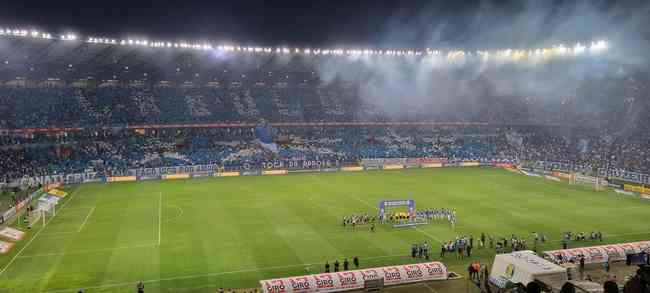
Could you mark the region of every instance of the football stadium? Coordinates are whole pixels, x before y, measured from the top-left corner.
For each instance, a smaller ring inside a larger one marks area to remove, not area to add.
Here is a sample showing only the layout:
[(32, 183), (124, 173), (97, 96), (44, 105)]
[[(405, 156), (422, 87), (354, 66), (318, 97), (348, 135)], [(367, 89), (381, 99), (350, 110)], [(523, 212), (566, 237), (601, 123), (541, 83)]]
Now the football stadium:
[[(563, 5), (520, 7), (525, 13), (510, 15), (507, 27), (531, 31), (526, 25), (538, 20), (554, 29), (537, 31), (547, 37), (504, 36), (495, 19), (491, 22), (501, 34), (471, 34), (473, 42), (445, 39), (395, 46), (346, 46), (316, 38), (323, 46), (275, 43), (263, 45), (206, 38), (124, 36), (110, 29), (66, 28), (0, 23), (0, 292), (235, 292), (239, 293), (344, 292), (601, 292), (650, 293), (650, 73), (643, 20), (648, 4), (623, 6), (634, 13), (621, 18), (621, 7), (577, 5), (559, 22), (541, 16), (543, 8), (568, 9)], [(497, 47), (487, 39), (497, 36), (513, 41)], [(500, 6), (480, 9), (480, 13), (499, 15)], [(485, 18), (472, 16), (481, 27)], [(578, 22), (581, 29), (566, 28)]]

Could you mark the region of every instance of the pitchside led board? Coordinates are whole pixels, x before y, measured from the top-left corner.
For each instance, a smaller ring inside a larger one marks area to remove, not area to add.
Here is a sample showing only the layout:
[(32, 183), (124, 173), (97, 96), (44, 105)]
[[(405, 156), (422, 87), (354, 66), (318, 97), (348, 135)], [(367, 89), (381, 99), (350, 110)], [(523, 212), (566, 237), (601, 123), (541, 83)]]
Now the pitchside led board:
[(413, 200), (388, 200), (384, 201), (379, 202), (379, 214), (380, 218), (383, 218), (385, 214), (385, 210), (388, 208), (389, 209), (399, 207), (408, 207), (408, 210), (409, 216), (414, 217), (415, 215), (415, 201)]

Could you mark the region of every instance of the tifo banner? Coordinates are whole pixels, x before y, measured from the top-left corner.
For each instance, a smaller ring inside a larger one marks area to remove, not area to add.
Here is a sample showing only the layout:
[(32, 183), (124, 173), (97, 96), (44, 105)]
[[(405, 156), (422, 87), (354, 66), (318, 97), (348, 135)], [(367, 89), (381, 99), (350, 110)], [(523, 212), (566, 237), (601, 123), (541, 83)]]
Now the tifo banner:
[(286, 170), (264, 170), (263, 172), (262, 170), (262, 175), (284, 175), (288, 173), (288, 171)]
[(263, 169), (285, 169), (294, 170), (315, 169), (336, 167), (339, 163), (337, 161), (323, 160), (276, 160), (270, 161), (262, 162), (260, 167)]
[(190, 178), (190, 174), (185, 173), (182, 173), (178, 174), (168, 174), (162, 175), (162, 179), (167, 180), (182, 179), (186, 179)]
[(358, 171), (362, 171), (364, 170), (363, 167), (358, 166), (356, 167), (342, 167), (341, 170), (344, 171), (351, 171), (353, 172)]
[(240, 173), (238, 172), (222, 172), (214, 174), (216, 175), (214, 176), (218, 177), (235, 177), (240, 176)]
[(46, 185), (59, 183), (60, 184), (78, 184), (92, 181), (102, 178), (99, 174), (95, 172), (89, 172), (85, 173), (68, 174), (60, 175), (50, 175), (17, 179), (8, 185), (14, 187), (18, 186), (22, 187), (29, 186)]
[(557, 261), (559, 257), (563, 261), (568, 261), (572, 259), (578, 263), (580, 256), (585, 256), (585, 263), (602, 263), (605, 259), (605, 255), (608, 255), (610, 261), (622, 261), (626, 260), (626, 255), (631, 254), (640, 253), (641, 251), (650, 252), (650, 241), (643, 241), (639, 242), (625, 243), (579, 248), (570, 249), (547, 251), (544, 252), (545, 257)]
[(448, 276), (447, 269), (444, 264), (437, 262), (415, 264), (384, 267), (341, 272), (318, 274), (260, 281), (263, 293), (290, 293), (299, 292), (303, 293), (318, 292), (337, 292), (364, 289), (364, 281), (371, 280), (383, 279), (385, 285), (393, 285), (436, 280), (446, 280)]
[(109, 182), (125, 182), (136, 181), (138, 177), (134, 176), (120, 176), (118, 177), (108, 177), (107, 180)]
[(126, 175), (135, 176), (148, 176), (146, 177), (160, 176), (166, 174), (173, 174), (186, 173), (190, 174), (202, 172), (213, 173), (219, 170), (219, 166), (215, 164), (209, 165), (203, 165), (181, 166), (168, 167), (150, 168), (132, 169), (128, 170)]

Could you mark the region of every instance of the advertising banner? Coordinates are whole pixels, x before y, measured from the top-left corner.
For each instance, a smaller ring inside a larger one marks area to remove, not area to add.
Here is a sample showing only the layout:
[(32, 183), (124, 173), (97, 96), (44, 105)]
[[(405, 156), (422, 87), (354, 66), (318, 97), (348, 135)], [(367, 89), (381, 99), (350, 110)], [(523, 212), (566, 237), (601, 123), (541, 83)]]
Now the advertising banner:
[(650, 188), (645, 188), (647, 187), (637, 185), (629, 184), (624, 184), (624, 190), (634, 192), (641, 194), (650, 194)]
[(195, 172), (197, 173), (192, 173), (189, 175), (193, 178), (197, 178), (212, 177), (213, 173), (211, 172)]
[(14, 243), (9, 242), (5, 242), (0, 240), (0, 253), (3, 254), (4, 254), (10, 251), (14, 244)]
[(480, 166), (480, 162), (476, 161), (470, 161), (468, 162), (461, 162), (460, 161), (459, 166), (464, 167), (471, 167)]
[(346, 172), (350, 172), (363, 171), (363, 167), (358, 166), (356, 167), (342, 167), (341, 170)]
[(443, 164), (441, 163), (445, 163), (449, 160), (446, 158), (417, 158), (418, 163), (421, 164), (434, 164), (438, 163)]
[(383, 279), (385, 285), (393, 285), (436, 280), (446, 280), (448, 276), (446, 266), (439, 262), (431, 262), (425, 263), (374, 268), (341, 272), (318, 274), (267, 280), (260, 281), (263, 293), (292, 293), (299, 292), (303, 293), (318, 292), (337, 292), (364, 289), (364, 281), (371, 280)]
[(313, 173), (320, 172), (320, 169), (296, 169), (292, 170), (288, 170), (288, 173)]
[(639, 242), (605, 245), (580, 248), (548, 251), (544, 251), (544, 256), (552, 260), (566, 262), (572, 259), (577, 262), (578, 262), (581, 256), (585, 256), (585, 263), (603, 263), (606, 259), (605, 255), (608, 255), (610, 261), (622, 261), (626, 260), (626, 255), (639, 253), (643, 251), (650, 253), (650, 241), (643, 241)]
[(47, 192), (50, 190), (55, 189), (61, 186), (61, 183), (51, 183), (53, 184), (48, 184), (44, 185), (43, 189), (46, 193)]
[(393, 165), (384, 165), (383, 168), (385, 170), (393, 170), (404, 169), (404, 166), (402, 165), (397, 164)]
[(337, 168), (322, 168), (321, 167), (320, 172), (336, 172), (340, 170)]
[(165, 180), (171, 180), (182, 179), (186, 179), (190, 178), (190, 174), (184, 173), (180, 173), (182, 174), (168, 174), (162, 175), (162, 179)]
[(241, 171), (240, 174), (242, 176), (256, 176), (261, 175), (261, 172), (258, 170), (249, 170), (245, 171)]
[(284, 175), (288, 173), (288, 171), (286, 170), (264, 170), (263, 172), (262, 170), (262, 175)]
[(439, 168), (443, 167), (443, 164), (441, 163), (422, 163), (421, 166), (421, 168)]
[(238, 172), (221, 172), (219, 173), (215, 173), (215, 177), (235, 177), (240, 176), (240, 173)]
[(138, 176), (138, 180), (156, 180), (161, 179), (161, 176)]
[(134, 176), (120, 176), (118, 177), (108, 177), (107, 180), (109, 182), (127, 182), (136, 181), (138, 177)]
[(551, 173), (551, 175), (557, 178), (569, 180), (571, 178), (571, 174), (566, 173), (562, 172), (555, 171)]

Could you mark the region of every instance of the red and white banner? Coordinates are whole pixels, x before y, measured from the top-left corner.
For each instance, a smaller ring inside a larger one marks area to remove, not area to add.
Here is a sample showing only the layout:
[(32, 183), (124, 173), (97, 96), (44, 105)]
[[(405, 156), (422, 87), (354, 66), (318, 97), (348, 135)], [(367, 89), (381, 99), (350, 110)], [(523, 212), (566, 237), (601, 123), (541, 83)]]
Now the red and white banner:
[(619, 244), (615, 244), (598, 246), (579, 248), (560, 250), (547, 251), (543, 254), (549, 258), (557, 261), (560, 256), (564, 262), (573, 258), (577, 263), (582, 255), (585, 259), (585, 263), (603, 263), (606, 255), (608, 255), (610, 261), (622, 261), (626, 260), (626, 254), (632, 254), (639, 253), (642, 251), (650, 252), (650, 241), (643, 241), (637, 242)]
[(417, 264), (393, 266), (332, 273), (327, 273), (260, 281), (263, 293), (291, 293), (298, 292), (302, 293), (319, 292), (336, 292), (363, 289), (365, 280), (374, 280), (384, 278), (384, 285), (393, 285), (435, 280), (446, 280), (448, 276), (446, 266), (439, 262), (431, 262)]

